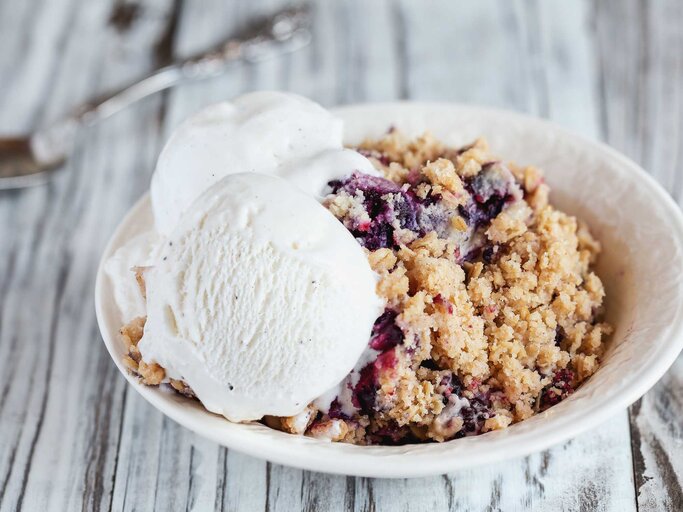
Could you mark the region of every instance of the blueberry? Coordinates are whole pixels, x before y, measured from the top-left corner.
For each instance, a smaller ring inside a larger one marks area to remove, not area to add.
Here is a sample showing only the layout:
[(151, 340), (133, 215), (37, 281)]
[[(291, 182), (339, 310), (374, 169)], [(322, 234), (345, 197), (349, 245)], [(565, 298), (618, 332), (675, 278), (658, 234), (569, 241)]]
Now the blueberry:
[(463, 428), (459, 433), (460, 437), (470, 435), (480, 434), (483, 429), (485, 421), (494, 415), (490, 406), (490, 402), (486, 396), (481, 394), (469, 400), (469, 406), (463, 407), (460, 411), (460, 415), (463, 420)]
[(498, 246), (494, 245), (489, 245), (483, 249), (482, 254), (482, 259), (485, 263), (490, 264), (493, 262), (498, 252)]
[(416, 441), (412, 435), (408, 427), (401, 427), (395, 422), (393, 421), (376, 429), (368, 436), (373, 444), (392, 445), (401, 445)]
[(563, 328), (559, 325), (558, 324), (555, 330), (555, 336), (554, 341), (555, 345), (559, 347), (566, 337), (566, 333)]
[(396, 194), (394, 200), (394, 213), (399, 222), (401, 228), (407, 229), (413, 231), (418, 231), (419, 229), (417, 218), (418, 218), (418, 206), (413, 198), (406, 194)]
[(331, 404), (328, 412), (328, 416), (333, 419), (337, 419), (350, 420), (351, 418), (342, 411), (342, 408), (337, 398), (336, 397)]
[(443, 376), (438, 386), (437, 387), (437, 391), (442, 394), (446, 398), (450, 397), (453, 393), (457, 396), (461, 396), (464, 388), (462, 383), (458, 377), (451, 372), (450, 372)]
[(395, 321), (398, 313), (392, 310), (387, 309), (375, 322), (372, 329), (372, 336), (368, 346), (379, 351), (384, 351), (403, 343), (404, 339), (403, 331), (396, 325)]
[(436, 388), (437, 392), (443, 395), (443, 400), (445, 407), (443, 413), (448, 421), (459, 417), (462, 421), (462, 429), (453, 437), (457, 438), (481, 433), (486, 420), (494, 416), (491, 401), (488, 393), (473, 393), (471, 389), (466, 393), (463, 384), (455, 374), (449, 372), (444, 375)]
[(391, 349), (382, 353), (372, 362), (366, 365), (360, 372), (359, 379), (353, 389), (352, 404), (362, 412), (368, 414), (374, 410), (376, 403), (376, 396), (379, 385), (378, 379), (381, 371), (394, 368), (397, 362), (395, 351)]
[(430, 370), (434, 370), (435, 371), (440, 369), (436, 363), (433, 359), (424, 359), (420, 364), (421, 367), (426, 368)]
[(418, 220), (420, 211), (422, 207), (413, 194), (404, 191), (395, 183), (389, 180), (360, 173), (354, 173), (349, 177), (343, 180), (336, 180), (329, 183), (334, 194), (342, 190), (354, 197), (357, 191), (363, 192), (363, 205), (371, 220), (362, 226), (352, 229), (353, 235), (362, 245), (370, 250), (389, 247), (398, 248), (393, 234), (396, 228), (400, 228), (420, 232)]
[(558, 403), (574, 392), (573, 382), (574, 378), (574, 373), (568, 369), (561, 369), (554, 374), (552, 383), (541, 391), (541, 409), (543, 410)]
[(468, 224), (476, 229), (488, 223), (500, 214), (506, 204), (514, 199), (513, 191), (514, 179), (509, 170), (500, 163), (494, 162), (484, 165), (481, 171), (473, 177), (465, 181), (465, 188), (469, 191), (471, 198), (466, 204), (459, 207), (460, 214)]
[(368, 363), (360, 372), (359, 379), (354, 388), (353, 392), (352, 401), (353, 405), (364, 413), (367, 414), (373, 411), (376, 400), (376, 394), (378, 386), (377, 379), (377, 371), (374, 363)]

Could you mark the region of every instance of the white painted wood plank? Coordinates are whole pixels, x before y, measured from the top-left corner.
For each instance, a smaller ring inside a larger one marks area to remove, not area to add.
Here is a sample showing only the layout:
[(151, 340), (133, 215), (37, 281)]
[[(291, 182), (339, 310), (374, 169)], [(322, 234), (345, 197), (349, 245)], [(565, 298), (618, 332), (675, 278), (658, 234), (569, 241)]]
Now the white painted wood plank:
[(631, 424), (639, 510), (681, 510), (683, 506), (683, 492), (680, 485), (683, 479), (683, 414), (683, 358), (679, 357), (676, 363), (655, 388), (631, 408)]
[[(268, 508), (287, 510), (296, 503), (313, 510), (321, 506), (330, 507), (339, 492), (344, 493), (347, 479), (342, 477), (331, 477), (270, 465), (234, 452), (215, 447), (205, 449), (198, 467), (204, 470), (207, 477), (196, 481), (198, 496), (215, 495), (217, 506), (227, 510), (264, 508), (267, 500)], [(164, 456), (162, 450), (169, 450), (161, 435), (151, 439), (138, 436), (127, 428), (129, 422), (144, 422), (150, 413), (143, 407), (137, 407), (125, 417), (120, 469), (117, 475), (114, 506), (124, 509), (132, 508), (132, 502), (124, 501), (121, 489), (127, 489), (125, 496), (130, 496), (130, 483), (125, 475), (131, 471), (155, 474), (157, 478), (154, 485), (157, 497), (153, 502), (148, 498), (142, 509), (159, 509), (159, 496), (173, 496), (176, 501), (165, 499), (164, 504), (176, 504), (187, 490), (176, 481), (177, 475), (187, 475), (188, 454), (197, 442), (198, 437), (186, 431), (174, 432), (173, 451), (182, 455), (177, 455), (172, 464), (148, 466)], [(225, 76), (205, 83), (191, 85), (172, 92), (169, 97), (165, 131), (168, 131), (187, 115), (206, 104), (228, 98), (249, 89), (291, 88), (300, 93), (310, 95), (311, 80), (307, 80), (308, 73), (282, 73), (283, 67), (290, 62), (275, 61), (249, 67), (236, 67)], [(216, 40), (230, 30), (226, 20), (236, 25), (263, 8), (250, 10), (216, 1), (213, 5), (189, 5), (182, 11), (177, 42), (178, 54), (189, 54)], [(291, 57), (293, 66), (310, 64), (310, 53), (315, 47)], [(343, 46), (348, 34), (339, 29), (336, 34), (339, 47)], [(324, 17), (325, 6), (320, 5), (316, 12), (320, 19)], [(156, 433), (161, 427), (157, 422), (146, 427)], [(269, 2), (269, 8), (275, 9), (277, 2)], [(216, 453), (219, 460), (218, 466), (214, 462)], [(137, 495), (141, 490), (136, 488), (132, 495)], [(326, 26), (318, 24), (318, 29), (323, 30)], [(327, 47), (325, 54), (329, 54), (332, 48)], [(150, 452), (150, 444), (156, 451)], [(172, 428), (164, 424), (163, 428)]]
[(449, 476), (458, 510), (482, 510), (489, 506), (506, 510), (587, 510), (614, 511), (635, 510), (632, 482), (628, 478), (624, 479), (624, 472), (631, 472), (630, 454), (627, 446), (620, 450), (606, 439), (605, 432), (620, 439), (628, 439), (628, 424), (624, 419), (624, 415), (619, 415), (597, 429), (544, 452), (506, 463), (472, 470)]
[[(675, 1), (662, 0), (652, 3), (629, 1), (599, 3), (597, 34), (600, 62), (603, 73), (602, 91), (605, 108), (604, 122), (610, 143), (641, 164), (680, 202), (683, 185), (683, 177), (681, 172), (683, 135), (683, 36), (679, 21), (683, 16), (683, 3)], [(637, 19), (631, 30), (624, 32), (622, 24), (629, 19)]]
[[(205, 440), (167, 420), (159, 421), (160, 415), (136, 396), (132, 400), (134, 406), (127, 410), (121, 455), (126, 463), (118, 470), (114, 496), (114, 510), (175, 510), (182, 507), (191, 510), (259, 510), (265, 508), (267, 497), (267, 467), (265, 462), (227, 450)], [(223, 77), (177, 89), (169, 93), (163, 131), (167, 134), (184, 118), (203, 106), (216, 101), (224, 100), (253, 88), (276, 88), (278, 62), (269, 62), (255, 66), (235, 66)], [(183, 4), (175, 43), (177, 55), (188, 55), (218, 41), (263, 8), (253, 9), (248, 5), (214, 2)], [(135, 485), (135, 479), (138, 474), (154, 475), (154, 481)], [(145, 427), (145, 436), (139, 436), (136, 429), (128, 429), (129, 423)], [(150, 488), (154, 489), (154, 494), (148, 492), (141, 504), (136, 498)], [(148, 422), (151, 413), (156, 421)]]
[[(240, 456), (231, 454), (214, 443), (205, 440), (165, 418), (132, 391), (128, 393), (116, 479), (114, 485), (112, 510), (212, 510), (216, 506), (232, 510), (232, 503), (241, 503), (251, 510), (263, 508), (262, 504), (253, 509), (255, 502), (249, 500), (249, 492), (256, 489), (265, 497), (265, 484), (254, 478), (254, 473), (234, 466), (241, 465)], [(169, 50), (180, 55), (188, 55), (207, 47), (226, 35), (244, 19), (235, 5), (222, 2), (204, 3), (182, 3), (175, 33), (171, 35)], [(161, 131), (165, 139), (173, 128), (188, 114), (211, 102), (211, 91), (223, 90), (222, 100), (242, 91), (243, 68), (236, 67), (226, 77), (213, 81), (188, 86), (165, 94)], [(265, 482), (265, 462), (250, 458), (244, 467), (259, 466)], [(153, 168), (151, 163), (145, 171), (147, 179)], [(249, 485), (243, 485), (250, 480), (241, 480), (240, 475), (252, 480)]]
[[(537, 101), (536, 114), (543, 115), (571, 130), (592, 138), (598, 138), (602, 136), (600, 132), (600, 111), (598, 107), (599, 98), (597, 89), (598, 75), (593, 50), (591, 2), (574, 2), (570, 3), (550, 2), (527, 2), (522, 5), (517, 4), (526, 14), (527, 23), (521, 24), (525, 33), (524, 39), (529, 53), (534, 55), (532, 68), (529, 72), (536, 77), (532, 89), (546, 88), (544, 92), (535, 94), (547, 99)], [(546, 111), (540, 106), (547, 102)]]
[[(683, 50), (683, 33), (680, 28), (683, 15), (683, 6), (679, 1), (663, 1), (657, 2), (616, 1), (600, 3), (596, 11), (596, 39), (599, 52), (603, 103), (603, 122), (609, 143), (637, 161), (667, 189), (679, 203), (683, 204)], [(683, 364), (681, 357), (656, 387), (631, 408), (630, 413), (636, 492), (640, 511), (683, 509), (683, 406), (680, 399), (683, 393)], [(622, 24), (636, 18), (639, 23), (631, 23), (631, 30), (625, 31)]]
[[(267, 499), (269, 508), (288, 510), (292, 504), (288, 499), (297, 499), (301, 506), (314, 510), (319, 506), (330, 507), (340, 488), (343, 493), (347, 479), (308, 473), (276, 466), (230, 451), (225, 456), (225, 450), (215, 447), (215, 452), (208, 448), (201, 462), (202, 467), (209, 465), (208, 474), (215, 474), (215, 479), (207, 478), (200, 483), (199, 495), (206, 495), (214, 480), (220, 485), (211, 493), (216, 495), (216, 504), (228, 510), (264, 508)], [(236, 67), (225, 76), (205, 83), (191, 85), (172, 92), (169, 97), (165, 131), (167, 132), (183, 118), (206, 104), (228, 98), (246, 90), (259, 89), (290, 88), (302, 94), (311, 95), (310, 84), (315, 82), (307, 79), (308, 73), (282, 72), (290, 62), (273, 61), (253, 66)], [(179, 54), (189, 54), (216, 40), (229, 31), (226, 20), (237, 25), (258, 11), (263, 12), (262, 5), (257, 9), (246, 9), (241, 5), (226, 5), (220, 1), (210, 5), (189, 5), (183, 10), (177, 42)], [(174, 479), (177, 473), (186, 474), (187, 456), (168, 466), (149, 469), (158, 476), (155, 485), (157, 496), (165, 495), (182, 496), (184, 489), (179, 490)], [(136, 464), (144, 464), (137, 458), (154, 460), (154, 455), (148, 457), (144, 450), (148, 440), (129, 436), (124, 430), (124, 438), (130, 442), (123, 451), (130, 454), (140, 451), (139, 456), (129, 455)], [(196, 443), (197, 437), (186, 431), (176, 432), (175, 451), (188, 453), (187, 444)], [(311, 63), (310, 54), (317, 49), (311, 48), (291, 57), (293, 69), (298, 64), (307, 65)], [(225, 467), (211, 466), (214, 452), (224, 460)], [(347, 34), (339, 30), (336, 34), (339, 47), (343, 46)], [(315, 12), (323, 19), (325, 7), (321, 4)], [(143, 408), (135, 411), (134, 416), (148, 416)], [(126, 471), (122, 469), (117, 476), (116, 496), (119, 496), (118, 478)], [(279, 2), (268, 2), (268, 9), (275, 9)], [(164, 444), (162, 439), (152, 441), (152, 445)], [(332, 48), (328, 47), (323, 55), (327, 55)], [(325, 27), (317, 24), (318, 30)], [(266, 479), (271, 486), (266, 488)], [(116, 505), (123, 504), (115, 500)]]
[[(542, 508), (555, 508), (561, 505), (569, 509), (626, 511), (636, 509), (631, 454), (628, 445), (630, 438), (627, 414), (625, 410), (591, 432), (565, 445), (566, 452), (557, 458), (552, 456), (559, 448), (552, 449), (541, 455), (542, 463), (527, 481), (542, 482), (545, 475), (554, 475), (539, 486)], [(529, 18), (539, 20), (529, 28), (530, 38), (534, 38), (534, 31), (539, 30), (538, 37), (545, 79), (539, 82), (546, 84), (548, 103), (547, 117), (573, 130), (590, 137), (604, 137), (600, 129), (597, 91), (598, 75), (590, 57), (592, 45), (590, 18), (592, 14), (590, 2), (576, 2), (569, 4), (536, 2), (526, 9), (539, 12)], [(530, 463), (539, 457), (529, 457)]]
[[(101, 344), (92, 312), (92, 296), (97, 259), (110, 232), (136, 196), (147, 186), (149, 164), (156, 145), (158, 99), (147, 102), (87, 134), (65, 170), (47, 187), (2, 195), (0, 205), (5, 221), (0, 228), (0, 235), (14, 241), (11, 246), (1, 245), (3, 272), (10, 280), (2, 294), (0, 329), (2, 357), (0, 367), (2, 435), (0, 439), (0, 509), (11, 510), (20, 506), (27, 510), (109, 509), (125, 386)], [(149, 16), (141, 15), (142, 31), (120, 34), (106, 25), (113, 6), (110, 2), (79, 2), (73, 0), (29, 6), (35, 19), (28, 33), (17, 34), (26, 48), (16, 74), (0, 85), (2, 99), (11, 99), (2, 105), (3, 129), (24, 128), (55, 116), (114, 82), (133, 79), (150, 68), (154, 35), (159, 33), (160, 12), (171, 4), (162, 0), (145, 2)]]
[[(219, 0), (207, 0), (199, 4), (192, 2), (183, 5), (174, 47), (177, 56), (189, 56), (220, 41), (228, 35), (248, 19), (248, 6), (241, 2), (226, 3)], [(250, 66), (236, 65), (230, 68), (224, 76), (193, 84), (188, 84), (170, 91), (168, 95), (167, 110), (164, 125), (165, 137), (185, 118), (207, 105), (230, 98), (245, 91)]]
[(411, 99), (467, 102), (532, 111), (531, 98), (528, 93), (530, 78), (526, 72), (527, 53), (519, 27), (520, 17), (512, 2), (501, 2), (494, 0), (485, 0), (477, 3), (462, 1), (448, 2), (431, 0), (418, 4), (407, 0), (402, 2), (394, 19), (405, 26), (405, 57), (401, 65), (405, 68), (401, 74), (406, 78), (405, 93)]
[[(426, 12), (413, 4), (404, 4), (405, 18), (409, 20), (408, 40), (409, 92), (419, 98), (444, 98), (467, 102), (479, 102), (484, 98), (488, 104), (513, 108), (550, 118), (588, 135), (599, 134), (595, 95), (596, 71), (589, 66), (591, 39), (588, 2), (558, 3), (518, 3), (508, 5), (455, 2), (449, 4), (451, 11), (443, 16), (450, 20), (448, 27), (436, 25)], [(482, 509), (486, 507), (521, 510), (536, 504), (541, 510), (551, 510), (561, 506), (605, 510), (631, 510), (635, 509), (627, 415), (623, 413), (602, 428), (567, 444), (528, 458), (505, 464), (500, 468), (488, 467), (449, 476), (449, 493), (458, 497), (451, 503), (458, 509)], [(392, 499), (392, 488), (376, 486), (374, 495), (377, 503)], [(442, 492), (436, 483), (430, 482), (434, 493)], [(603, 447), (602, 456), (595, 457), (596, 447)]]

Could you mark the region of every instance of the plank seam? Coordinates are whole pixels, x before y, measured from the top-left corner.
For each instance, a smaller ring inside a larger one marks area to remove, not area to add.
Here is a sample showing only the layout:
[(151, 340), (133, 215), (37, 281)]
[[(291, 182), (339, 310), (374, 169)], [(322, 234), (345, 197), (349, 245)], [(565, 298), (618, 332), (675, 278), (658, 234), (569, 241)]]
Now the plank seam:
[(44, 382), (46, 387), (42, 398), (40, 412), (36, 428), (30, 447), (27, 462), (23, 473), (20, 493), (17, 499), (16, 509), (21, 510), (29, 477), (29, 473), (32, 465), (35, 449), (43, 427), (48, 400), (50, 395), (50, 383), (52, 375), (54, 356), (54, 347), (56, 339), (56, 334), (60, 317), (59, 313), (64, 295), (68, 273), (70, 260), (65, 252), (65, 258), (60, 268), (57, 279), (56, 292), (52, 320), (51, 322), (46, 371)]

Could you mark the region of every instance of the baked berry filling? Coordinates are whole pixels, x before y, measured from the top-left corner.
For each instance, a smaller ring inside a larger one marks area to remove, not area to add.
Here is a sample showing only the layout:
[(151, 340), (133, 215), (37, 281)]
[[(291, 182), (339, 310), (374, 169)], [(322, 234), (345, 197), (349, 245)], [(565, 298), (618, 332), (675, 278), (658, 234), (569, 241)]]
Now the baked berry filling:
[(514, 179), (509, 170), (502, 164), (498, 162), (493, 162), (484, 165), (479, 173), (471, 179), (465, 181), (465, 187), (471, 195), (467, 203), (459, 208), (460, 213), (465, 219), (468, 225), (476, 229), (488, 224), (499, 215), (507, 204), (519, 199), (521, 195), (519, 187), (515, 184)]
[[(537, 170), (512, 168), (489, 156), (481, 141), (460, 149), (448, 149), (426, 136), (407, 142), (392, 130), (383, 139), (367, 143), (359, 150), (385, 172), (384, 178), (357, 173), (329, 183), (331, 191), (324, 203), (368, 252), (371, 265), (381, 277), (378, 289), (387, 300), (387, 309), (376, 319), (361, 365), (351, 372), (320, 422), (343, 421), (350, 427), (341, 440), (365, 444), (398, 444), (455, 439), (505, 427), (558, 403), (571, 394), (579, 383), (596, 370), (603, 344), (592, 341), (585, 353), (580, 344), (564, 342), (578, 333), (598, 339), (611, 329), (598, 318), (604, 291), (581, 251), (594, 251), (598, 244), (580, 241), (575, 221), (547, 204), (547, 187)], [(584, 317), (560, 317), (564, 305), (554, 300), (562, 294), (563, 299), (593, 301), (590, 306), (567, 311), (587, 311)], [(587, 279), (598, 293), (584, 290)]]
[(404, 229), (422, 233), (418, 222), (421, 206), (415, 195), (405, 190), (395, 183), (386, 179), (355, 172), (346, 179), (329, 182), (333, 194), (338, 194), (341, 190), (351, 197), (359, 199), (369, 220), (350, 217), (345, 222), (346, 226), (363, 246), (370, 250), (391, 247), (397, 247), (398, 243), (394, 236), (395, 229)]
[[(454, 238), (460, 242), (459, 253), (461, 261), (471, 261), (479, 254), (485, 241), (481, 233), (508, 205), (523, 198), (523, 194), (507, 167), (498, 162), (492, 162), (484, 165), (477, 175), (463, 181), (467, 196), (464, 203), (455, 207), (444, 200), (439, 192), (430, 191), (419, 197), (417, 187), (422, 181), (409, 175), (411, 182), (401, 186), (387, 179), (367, 175), (355, 172), (346, 178), (329, 182), (333, 197), (343, 194), (359, 203), (363, 207), (350, 213), (341, 219), (361, 245), (372, 251), (383, 248), (398, 249), (403, 241), (397, 235), (398, 229), (410, 232), (414, 238), (424, 237), (427, 233), (434, 232), (441, 238)], [(453, 218), (457, 216), (461, 217), (467, 229), (464, 233), (452, 231)]]
[[(323, 203), (367, 251), (369, 264), (379, 277), (377, 292), (386, 300), (386, 309), (375, 321), (364, 353), (355, 367), (338, 387), (310, 404), (298, 415), (287, 418), (266, 418), (267, 425), (294, 433), (358, 444), (400, 444), (435, 441), (440, 442), (505, 428), (563, 401), (597, 370), (611, 327), (600, 320), (605, 290), (592, 269), (601, 246), (578, 220), (550, 206), (547, 186), (537, 168), (506, 165), (490, 155), (483, 140), (461, 148), (448, 148), (427, 134), (410, 141), (391, 129), (384, 138), (364, 143), (359, 149), (385, 176), (377, 177), (356, 172), (329, 183), (331, 191)], [(136, 347), (143, 327), (133, 323), (122, 330), (130, 350), (125, 363), (149, 385), (161, 383), (164, 369), (143, 362)], [(183, 382), (170, 381), (180, 393), (192, 392)]]
[(574, 373), (568, 369), (562, 369), (554, 374), (551, 385), (544, 388), (541, 394), (541, 409), (546, 409), (558, 403), (574, 392), (574, 388), (572, 384), (574, 380)]

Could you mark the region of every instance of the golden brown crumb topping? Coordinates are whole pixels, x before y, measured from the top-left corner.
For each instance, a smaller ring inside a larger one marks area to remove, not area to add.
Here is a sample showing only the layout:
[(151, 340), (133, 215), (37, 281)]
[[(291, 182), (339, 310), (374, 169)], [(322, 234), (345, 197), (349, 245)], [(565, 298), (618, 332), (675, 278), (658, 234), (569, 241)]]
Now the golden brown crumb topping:
[[(605, 294), (602, 283), (592, 269), (601, 248), (584, 224), (548, 204), (549, 190), (538, 168), (503, 164), (490, 154), (486, 142), (481, 139), (464, 148), (449, 148), (427, 133), (412, 140), (393, 130), (380, 139), (364, 141), (358, 148), (383, 173), (384, 179), (356, 174), (330, 184), (333, 190), (323, 203), (365, 246), (370, 265), (379, 276), (377, 293), (386, 300), (386, 312), (378, 319), (369, 342), (367, 366), (353, 371), (342, 386), (350, 390), (345, 400), (341, 393), (329, 407), (320, 410), (311, 403), (301, 414), (287, 418), (265, 417), (264, 422), (273, 428), (329, 440), (361, 444), (439, 441), (505, 428), (561, 401), (597, 370), (611, 326), (600, 321)], [(124, 361), (149, 386), (166, 381), (163, 367), (143, 362), (136, 345), (142, 335), (145, 319), (136, 319), (120, 331), (129, 352)], [(185, 382), (169, 381), (178, 392), (193, 396)]]

